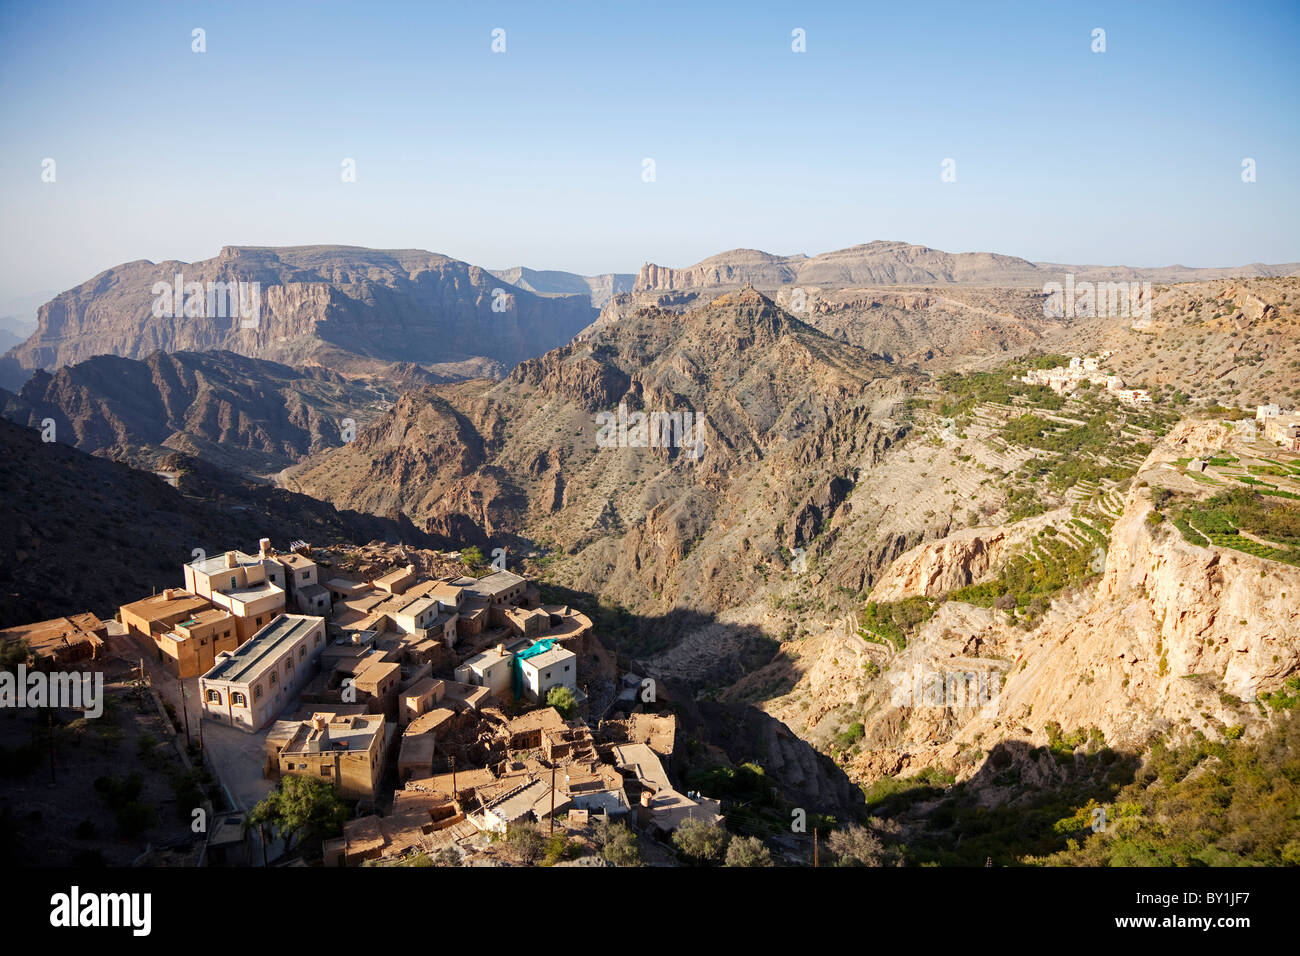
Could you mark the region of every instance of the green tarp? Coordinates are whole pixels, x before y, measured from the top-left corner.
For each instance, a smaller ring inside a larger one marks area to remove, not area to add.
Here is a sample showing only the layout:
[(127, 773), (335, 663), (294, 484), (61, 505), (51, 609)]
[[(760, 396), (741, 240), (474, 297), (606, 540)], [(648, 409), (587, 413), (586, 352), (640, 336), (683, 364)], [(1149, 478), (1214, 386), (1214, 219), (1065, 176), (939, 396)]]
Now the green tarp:
[(512, 664), (512, 688), (516, 701), (521, 700), (523, 696), (523, 677), (521, 661), (544, 653), (550, 650), (556, 643), (554, 639), (544, 639), (536, 642), (526, 650), (515, 655)]

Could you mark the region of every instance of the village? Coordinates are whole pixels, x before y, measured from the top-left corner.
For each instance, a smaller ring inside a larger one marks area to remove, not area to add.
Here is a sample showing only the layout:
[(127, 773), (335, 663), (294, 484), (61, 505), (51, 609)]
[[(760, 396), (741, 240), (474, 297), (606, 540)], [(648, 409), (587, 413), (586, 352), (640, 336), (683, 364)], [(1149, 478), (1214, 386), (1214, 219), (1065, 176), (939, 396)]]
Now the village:
[(183, 585), (124, 604), (111, 622), (87, 613), (0, 631), (4, 643), (19, 642), (45, 669), (92, 669), (108, 658), (139, 658), (139, 671), (173, 711), (183, 712), (186, 743), (197, 737), (201, 758), (216, 772), (228, 809), (217, 811), (202, 854), (213, 865), (262, 865), (284, 848), (248, 820), (253, 804), (286, 778), (305, 777), (328, 783), (355, 808), (339, 834), (323, 842), (323, 865), (342, 866), (435, 858), (447, 864), (490, 862), (512, 829), (523, 825), (581, 843), (601, 827), (620, 823), (654, 841), (666, 842), (683, 821), (722, 822), (720, 802), (676, 789), (668, 770), (678, 756), (676, 717), (658, 710), (654, 682), (628, 672), (609, 679), (610, 663), (587, 616), (573, 607), (541, 603), (540, 587), (521, 575), (497, 567), (481, 575), (422, 573), (413, 562), (371, 575), (336, 572), (301, 541), (280, 552), (264, 537), (253, 553), (231, 550), (182, 565)]
[(1078, 388), (1081, 383), (1087, 382), (1091, 385), (1102, 386), (1118, 400), (1126, 404), (1138, 406), (1152, 403), (1148, 389), (1126, 388), (1123, 380), (1119, 375), (1101, 370), (1101, 366), (1113, 353), (1103, 352), (1096, 356), (1071, 357), (1068, 366), (1059, 366), (1049, 369), (1030, 369), (1020, 380), (1028, 384), (1047, 386), (1059, 395), (1066, 395)]

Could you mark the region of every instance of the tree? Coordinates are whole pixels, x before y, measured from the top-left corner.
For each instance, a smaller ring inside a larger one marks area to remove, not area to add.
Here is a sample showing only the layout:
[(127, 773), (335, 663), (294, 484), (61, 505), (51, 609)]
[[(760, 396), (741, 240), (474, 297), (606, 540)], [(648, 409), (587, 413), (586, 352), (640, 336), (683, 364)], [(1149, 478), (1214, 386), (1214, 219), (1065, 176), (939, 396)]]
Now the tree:
[(442, 867), (457, 866), (461, 866), (461, 857), (458, 851), (449, 845), (436, 851), (432, 856), (431, 861), (434, 866)]
[(536, 825), (528, 822), (524, 822), (509, 826), (506, 837), (507, 851), (513, 860), (522, 863), (533, 862), (543, 855), (545, 844), (545, 839)]
[(571, 720), (576, 716), (578, 705), (573, 693), (566, 686), (558, 685), (549, 689), (546, 700), (547, 705), (555, 708), (565, 720)]
[(679, 825), (673, 834), (672, 840), (681, 855), (698, 865), (710, 865), (722, 862), (726, 853), (729, 834), (720, 823), (710, 823), (700, 819), (690, 818)]
[(630, 867), (641, 866), (643, 863), (639, 846), (635, 834), (624, 824), (612, 825), (606, 822), (597, 827), (596, 842), (601, 845), (601, 856), (607, 861), (617, 866)]
[(348, 815), (348, 809), (339, 798), (333, 785), (315, 777), (296, 775), (285, 775), (279, 786), (253, 808), (248, 819), (253, 826), (269, 824), (291, 844), (295, 839), (301, 842), (314, 842), (340, 833)]
[(880, 866), (884, 863), (885, 849), (881, 840), (867, 827), (854, 825), (845, 829), (832, 831), (828, 840), (828, 848), (840, 866)]
[(729, 867), (770, 867), (774, 865), (769, 848), (757, 837), (738, 837), (731, 840), (725, 856), (725, 865)]
[(470, 546), (462, 548), (460, 552), (462, 563), (473, 570), (484, 566), (486, 562), (481, 550), (476, 546)]

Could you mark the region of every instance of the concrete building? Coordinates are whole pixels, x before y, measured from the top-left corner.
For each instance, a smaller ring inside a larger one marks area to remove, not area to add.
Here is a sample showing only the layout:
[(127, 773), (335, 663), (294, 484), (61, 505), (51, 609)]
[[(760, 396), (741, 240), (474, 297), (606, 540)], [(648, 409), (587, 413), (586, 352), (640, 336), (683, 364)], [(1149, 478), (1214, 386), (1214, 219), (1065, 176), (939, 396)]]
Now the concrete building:
[(1290, 413), (1267, 419), (1264, 424), (1264, 435), (1266, 439), (1289, 451), (1300, 451), (1300, 415)]
[(557, 645), (534, 657), (520, 658), (519, 665), (522, 674), (523, 696), (532, 701), (545, 702), (547, 693), (555, 686), (565, 686), (577, 696), (577, 656), (572, 652)]
[(212, 607), (211, 602), (193, 592), (175, 588), (167, 588), (163, 592), (120, 606), (118, 618), (131, 634), (156, 641), (156, 635), (171, 629), (174, 625)]
[[(320, 583), (318, 567), (310, 558), (298, 553), (270, 555), (284, 569), (283, 576), (285, 584), (287, 606), (295, 608), (299, 613), (329, 617), (332, 603), (329, 590)], [(264, 554), (269, 550), (269, 542), (262, 538), (262, 550)]]
[(495, 647), (471, 657), (455, 669), (454, 675), (457, 682), (484, 687), (494, 696), (501, 696), (510, 691), (512, 674), (511, 669), (514, 655), (506, 649), (504, 645), (499, 644)]
[(218, 654), (235, 650), (239, 644), (237, 619), (224, 608), (208, 607), (175, 624), (171, 630), (155, 635), (156, 645), (170, 673), (183, 679), (202, 675), (212, 668)]
[(238, 628), (241, 644), (285, 609), (285, 569), (271, 553), (267, 539), (262, 539), (260, 553), (255, 557), (236, 550), (184, 565), (185, 585), (191, 592), (228, 611), (239, 619)]
[(252, 733), (267, 725), (291, 702), (313, 674), (317, 660), (325, 644), (325, 623), (322, 617), (280, 614), (235, 651), (219, 653), (212, 668), (200, 678), (200, 693), (204, 716)]
[(371, 801), (375, 799), (384, 770), (388, 744), (385, 717), (381, 714), (338, 715), (333, 713), (315, 713), (310, 721), (303, 721), (294, 734), (278, 753), (278, 773), (311, 776), (333, 783), (341, 797)]

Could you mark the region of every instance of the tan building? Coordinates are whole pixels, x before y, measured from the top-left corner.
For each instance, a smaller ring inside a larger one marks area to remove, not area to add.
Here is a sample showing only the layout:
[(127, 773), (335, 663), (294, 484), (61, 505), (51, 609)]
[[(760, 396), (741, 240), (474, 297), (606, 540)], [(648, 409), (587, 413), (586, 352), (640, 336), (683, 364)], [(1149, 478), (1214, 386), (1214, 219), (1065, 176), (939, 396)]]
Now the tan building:
[(183, 679), (199, 676), (211, 669), (218, 654), (236, 649), (239, 643), (237, 619), (223, 608), (208, 607), (175, 624), (172, 629), (155, 635), (156, 645), (163, 656), (170, 672)]
[(341, 716), (331, 713), (315, 713), (310, 721), (304, 721), (278, 755), (278, 769), (281, 774), (298, 774), (324, 779), (334, 784), (344, 798), (374, 801), (383, 774), (387, 747), (386, 720), (382, 714), (351, 715)]
[(119, 619), (129, 632), (138, 636), (155, 640), (157, 635), (170, 629), (176, 624), (212, 607), (209, 601), (193, 592), (175, 588), (168, 588), (158, 594), (121, 606), (119, 610)]
[(1266, 439), (1273, 442), (1290, 451), (1300, 451), (1300, 415), (1291, 414), (1267, 418), (1264, 424), (1264, 435)]
[[(283, 576), (287, 605), (296, 609), (299, 613), (326, 616), (330, 615), (332, 600), (329, 590), (320, 583), (318, 566), (310, 558), (298, 553), (272, 554), (271, 556), (284, 569)], [(268, 550), (266, 539), (263, 539), (263, 551)]]
[(262, 539), (259, 555), (251, 556), (239, 551), (228, 551), (223, 554), (184, 565), (185, 584), (190, 591), (229, 611), (238, 619), (238, 630), (241, 644), (286, 609), (285, 569), (271, 553), (267, 539)]
[(99, 658), (107, 637), (107, 625), (95, 615), (89, 612), (68, 617), (63, 617), (0, 630), (0, 642), (10, 643), (22, 641), (39, 664), (60, 667)]
[(325, 623), (322, 617), (281, 614), (234, 651), (219, 653), (211, 669), (200, 678), (200, 696), (205, 717), (253, 733), (270, 723), (278, 713), (295, 700), (300, 690), (314, 675), (317, 660), (325, 645)]

